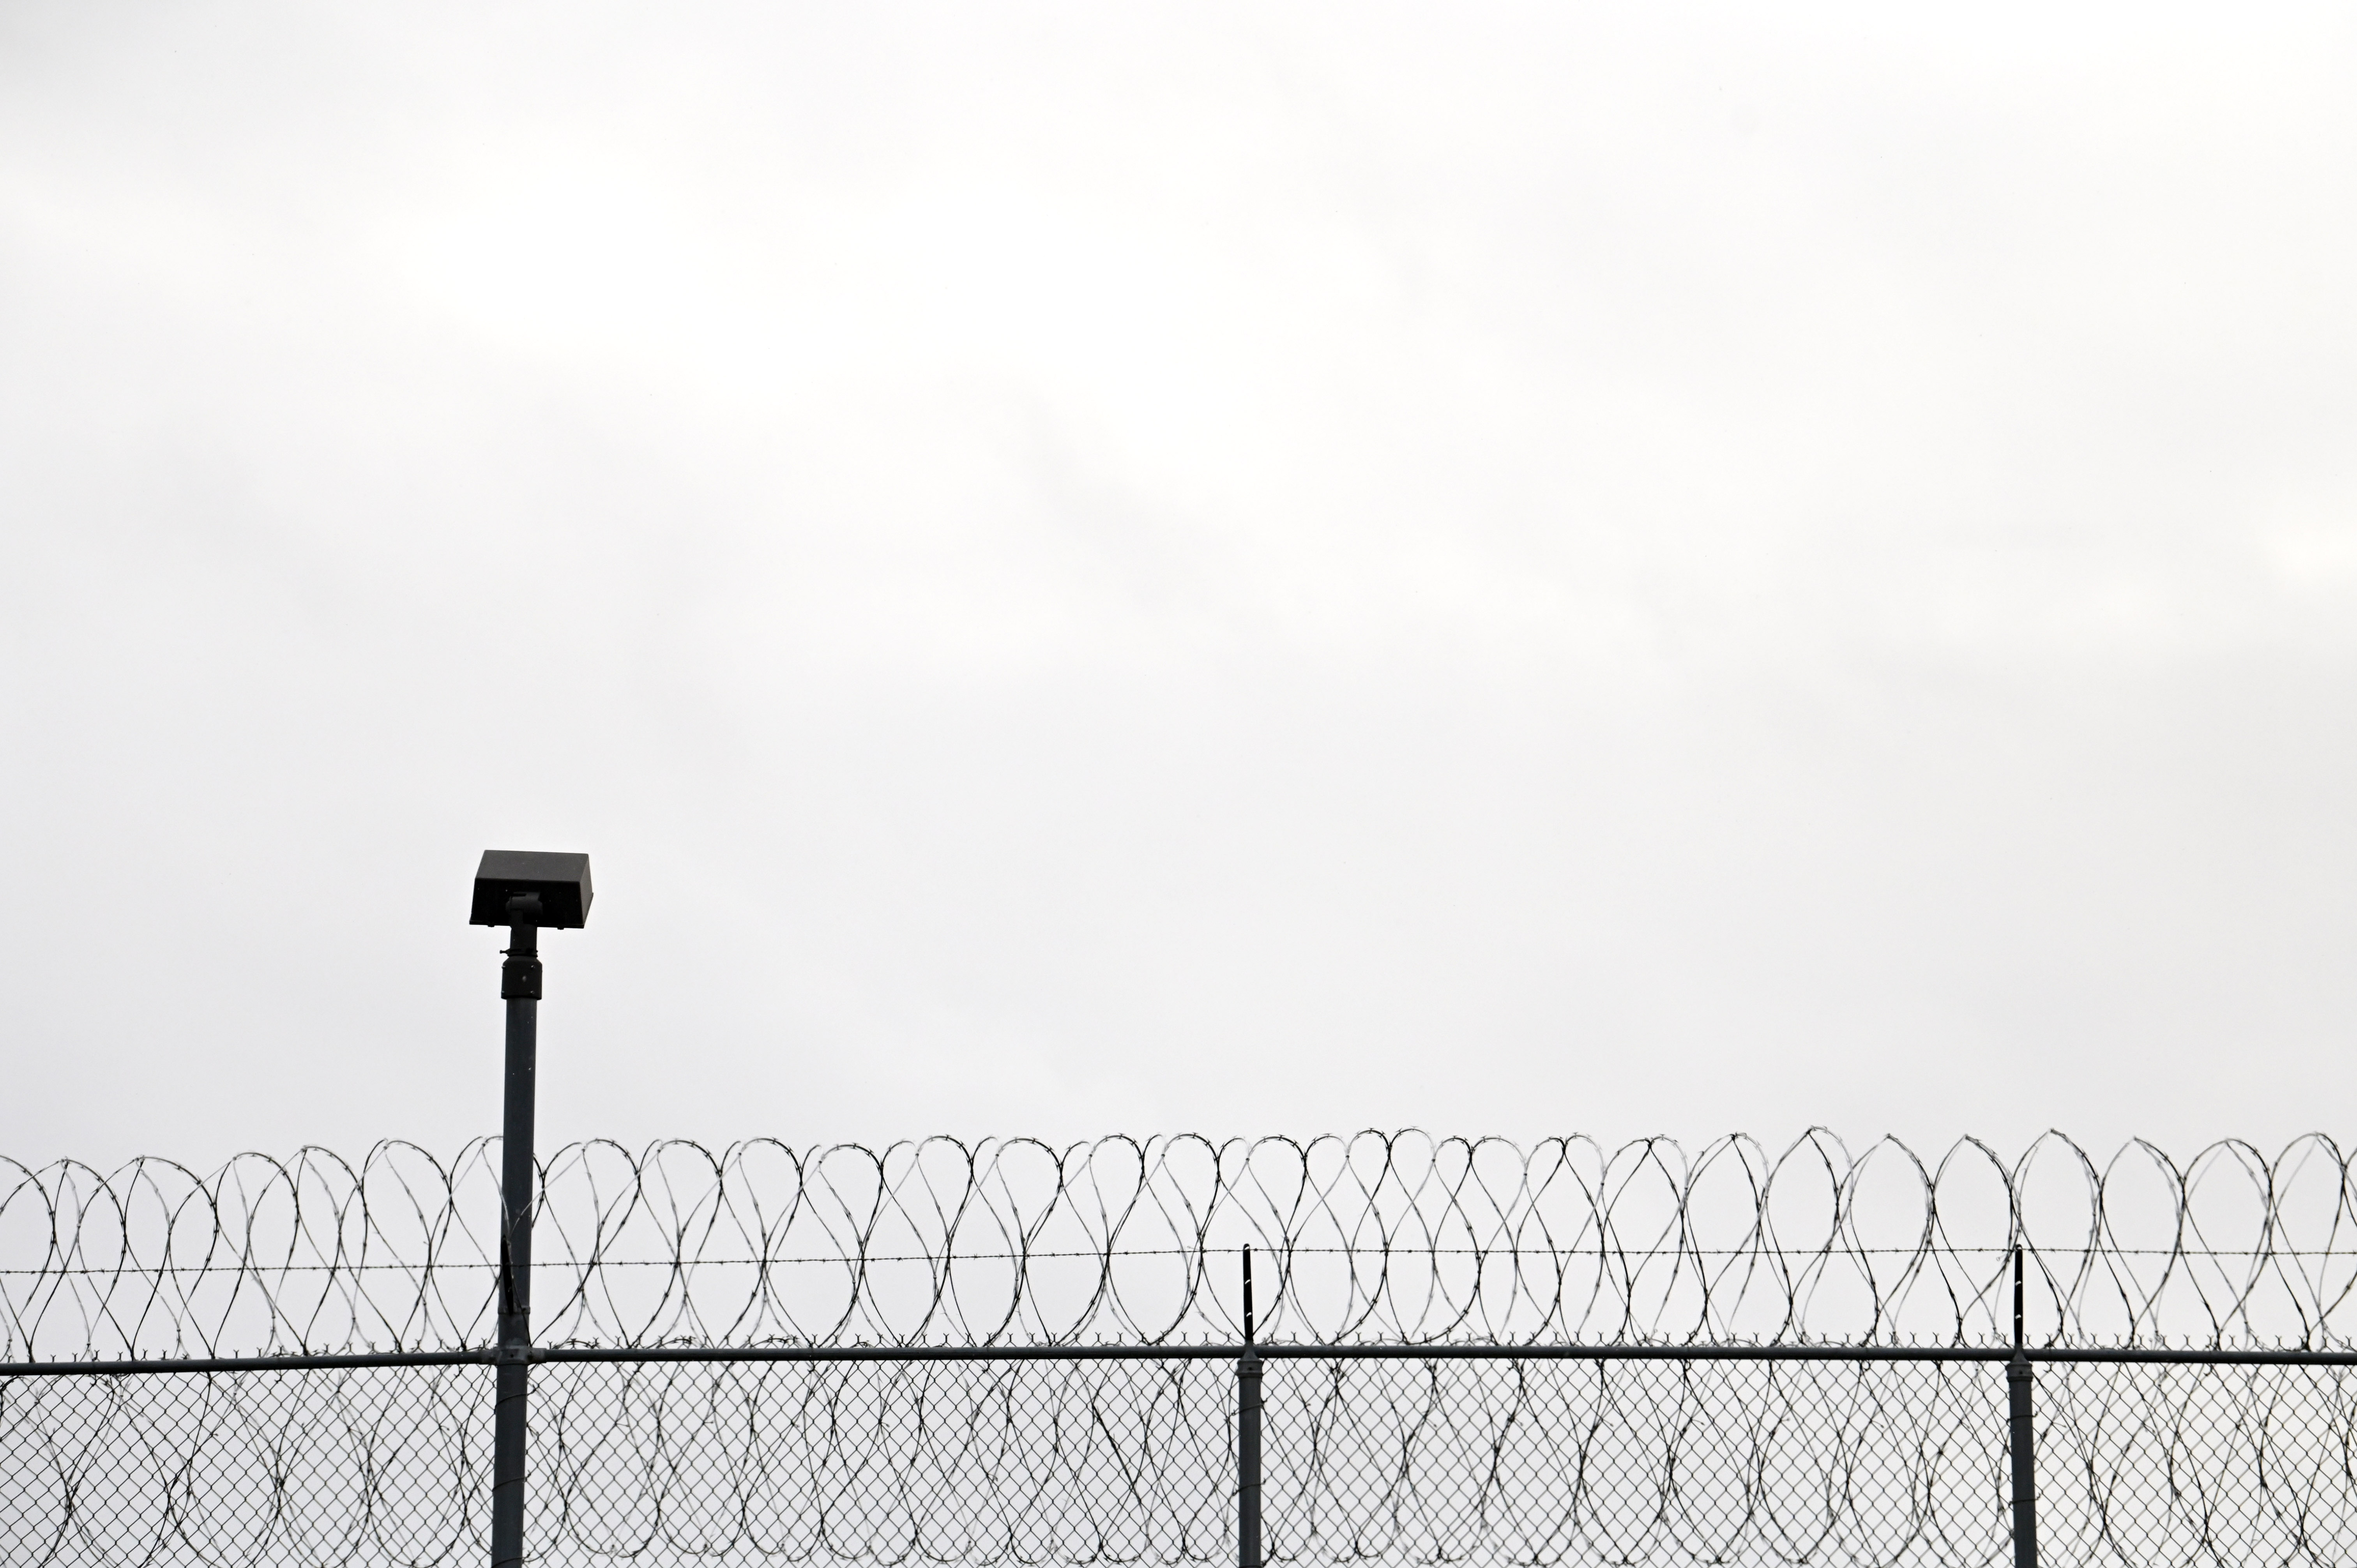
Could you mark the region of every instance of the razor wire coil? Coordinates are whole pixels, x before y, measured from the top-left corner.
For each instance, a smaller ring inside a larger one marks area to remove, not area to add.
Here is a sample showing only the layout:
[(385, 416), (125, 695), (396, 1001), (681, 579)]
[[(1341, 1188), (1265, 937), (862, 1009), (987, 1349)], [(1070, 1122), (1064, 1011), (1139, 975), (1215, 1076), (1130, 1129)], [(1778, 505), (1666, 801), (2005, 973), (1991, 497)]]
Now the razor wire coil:
[[(1262, 1338), (1302, 1350), (1265, 1363), (1263, 1520), (1271, 1565), (1986, 1564), (2007, 1555), (2005, 1367), (1990, 1359), (1840, 1359), (1841, 1353), (1903, 1344), (1984, 1352), (2010, 1339), (2010, 1252), (2024, 1249), (2033, 1340), (2043, 1347), (2347, 1349), (2356, 1260), (2348, 1162), (2322, 1137), (2275, 1155), (2222, 1143), (2180, 1163), (2141, 1143), (2101, 1161), (2053, 1136), (2010, 1161), (1968, 1141), (1929, 1161), (1888, 1140), (1855, 1155), (1822, 1132), (1773, 1154), (1753, 1142), (1516, 1144), (1402, 1133), (1295, 1141), (926, 1142), (887, 1148), (575, 1144), (541, 1163), (535, 1338), (620, 1356), (535, 1369), (529, 1553), (544, 1564), (1178, 1567), (1234, 1561), (1237, 1427), (1232, 1368), (1186, 1348), (1236, 1341), (1240, 1251), (1258, 1252)], [(0, 1561), (53, 1568), (428, 1565), (476, 1561), (489, 1514), (492, 1369), (483, 1364), (200, 1372), (172, 1362), (217, 1354), (480, 1350), (491, 1338), (498, 1147), (477, 1143), (446, 1164), (410, 1145), (238, 1160), (203, 1176), (162, 1161), (0, 1168), (0, 1324), (9, 1360), (154, 1359), (141, 1374), (0, 1374)], [(2357, 1564), (2357, 1369), (2346, 1365), (2040, 1365), (2038, 1492), (2045, 1563)], [(1145, 1352), (1126, 1359), (716, 1361), (630, 1357), (760, 1346), (1032, 1351), (1105, 1343)], [(1833, 1347), (1829, 1359), (1722, 1361), (1675, 1356), (1739, 1344)], [(1572, 1346), (1656, 1346), (1674, 1359), (1610, 1361), (1559, 1354)], [(1466, 1344), (1557, 1353), (1464, 1360), (1427, 1353)], [(1322, 1354), (1321, 1348), (1390, 1348), (1380, 1359)]]
[[(1239, 1336), (1236, 1255), (1248, 1244), (1262, 1257), (1262, 1338), (1315, 1344), (1829, 1343), (1992, 1345), (2009, 1336), (2008, 1259), (2019, 1244), (2029, 1261), (2031, 1335), (2040, 1345), (2343, 1348), (2357, 1342), (2357, 1175), (2333, 1142), (2313, 1135), (2274, 1154), (2223, 1142), (2180, 1161), (2143, 1142), (2101, 1158), (2054, 1134), (2011, 1159), (1968, 1139), (1930, 1159), (1890, 1139), (1855, 1152), (1822, 1131), (1777, 1152), (1738, 1136), (1690, 1152), (1669, 1141), (1444, 1139), (1413, 1132), (1308, 1139), (1110, 1138), (1060, 1147), (1023, 1139), (827, 1146), (574, 1144), (544, 1159), (535, 1217), (534, 1336), (544, 1345), (988, 1345), (1225, 1343)], [(499, 1215), (496, 1140), (441, 1160), (411, 1144), (382, 1144), (356, 1162), (314, 1148), (283, 1160), (246, 1155), (207, 1175), (150, 1158), (106, 1172), (69, 1161), (35, 1168), (0, 1160), (0, 1359), (453, 1348), (490, 1343)]]

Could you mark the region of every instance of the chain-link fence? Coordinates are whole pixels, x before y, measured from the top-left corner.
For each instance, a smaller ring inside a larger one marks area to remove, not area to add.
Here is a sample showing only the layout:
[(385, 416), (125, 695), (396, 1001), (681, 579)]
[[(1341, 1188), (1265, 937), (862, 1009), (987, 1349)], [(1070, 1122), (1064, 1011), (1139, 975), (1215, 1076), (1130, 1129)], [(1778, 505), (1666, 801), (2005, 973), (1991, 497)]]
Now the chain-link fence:
[[(2004, 1366), (1991, 1363), (1334, 1359), (1278, 1358), (1266, 1370), (1262, 1516), (1267, 1562), (1287, 1563), (2001, 1563), (2012, 1559)], [(527, 1545), (544, 1563), (1234, 1563), (1237, 1554), (1236, 1404), (1231, 1364), (1189, 1360), (557, 1364), (535, 1371)], [(16, 1564), (473, 1564), (484, 1559), (490, 1471), (490, 1372), (466, 1366), (12, 1378), (0, 1386), (0, 1558)], [(2037, 1442), (2040, 1556), (2056, 1564), (2343, 1563), (2357, 1561), (2357, 1393), (2346, 1366), (2040, 1366)]]
[[(2231, 1144), (2180, 1165), (2141, 1145), (2103, 1165), (2052, 1141), (2008, 1165), (1972, 1144), (1929, 1163), (1886, 1144), (1856, 1160), (1821, 1136), (1773, 1159), (1737, 1141), (1688, 1159), (1668, 1144), (1522, 1149), (1408, 1137), (1254, 1144), (926, 1145), (898, 1151), (564, 1151), (543, 1168), (541, 1291), (532, 1364), (526, 1552), (554, 1563), (1172, 1564), (1252, 1562), (1311, 1564), (1996, 1563), (2018, 1561), (2016, 1451), (2033, 1453), (2037, 1556), (2050, 1564), (2357, 1563), (2357, 1360), (2341, 1331), (2356, 1265), (2349, 1166), (2320, 1139), (2271, 1159)], [(59, 1165), (0, 1183), (0, 1560), (11, 1564), (411, 1565), (486, 1562), (495, 1375), (483, 1205), (469, 1165), (392, 1149), (360, 1161), (240, 1162), (205, 1177), (144, 1161), (111, 1176)], [(1244, 1316), (1243, 1246), (1259, 1254), (1264, 1310)], [(2013, 1378), (2030, 1394), (2027, 1431), (2008, 1427)], [(2081, 1179), (2075, 1216), (2056, 1171)]]

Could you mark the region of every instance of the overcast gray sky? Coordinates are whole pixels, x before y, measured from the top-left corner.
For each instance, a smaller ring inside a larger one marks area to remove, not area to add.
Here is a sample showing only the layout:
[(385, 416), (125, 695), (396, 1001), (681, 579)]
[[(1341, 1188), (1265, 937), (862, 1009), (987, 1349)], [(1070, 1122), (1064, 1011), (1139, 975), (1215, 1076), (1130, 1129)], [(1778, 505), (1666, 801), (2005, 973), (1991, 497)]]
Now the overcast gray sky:
[(2059, 1125), (2095, 1143), (2346, 1131), (2357, 1041), (2357, 35), (2349, 7), (1479, 5), (175, 5), (6, 0), (0, 13), (0, 899), (1, 1149), (24, 1160), (460, 1140), (496, 1127), (499, 936), (462, 923), (472, 861), (485, 846), (587, 850), (599, 892), (590, 929), (548, 939), (543, 1139), (1335, 1130), (1414, 1123), (1448, 1132), (1993, 1137)]

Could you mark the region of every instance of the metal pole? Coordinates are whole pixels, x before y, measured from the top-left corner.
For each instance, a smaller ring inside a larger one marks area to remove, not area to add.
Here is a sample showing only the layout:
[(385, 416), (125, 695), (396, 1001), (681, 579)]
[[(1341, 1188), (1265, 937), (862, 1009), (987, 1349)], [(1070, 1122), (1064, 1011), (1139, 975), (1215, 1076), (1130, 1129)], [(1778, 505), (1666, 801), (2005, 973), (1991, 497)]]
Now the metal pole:
[(1239, 1423), (1238, 1428), (1238, 1568), (1262, 1568), (1261, 1490), (1262, 1359), (1257, 1351), (1252, 1271), (1252, 1249), (1247, 1244), (1243, 1252), (1243, 1354), (1237, 1363)]
[(2016, 1568), (2037, 1568), (2038, 1557), (2035, 1493), (2035, 1459), (2031, 1366), (2025, 1353), (2023, 1250), (2018, 1243), (2014, 1250), (2013, 1337), (2014, 1354), (2007, 1366), (2014, 1555)]
[(502, 968), (501, 995), (507, 1004), (502, 1141), (502, 1221), (499, 1295), (491, 1540), (492, 1568), (519, 1568), (522, 1562), (526, 1487), (526, 1426), (529, 1376), (532, 1212), (536, 1178), (533, 1146), (537, 1004), (544, 989), (536, 937), (542, 906), (537, 896), (523, 895), (508, 901), (511, 940)]

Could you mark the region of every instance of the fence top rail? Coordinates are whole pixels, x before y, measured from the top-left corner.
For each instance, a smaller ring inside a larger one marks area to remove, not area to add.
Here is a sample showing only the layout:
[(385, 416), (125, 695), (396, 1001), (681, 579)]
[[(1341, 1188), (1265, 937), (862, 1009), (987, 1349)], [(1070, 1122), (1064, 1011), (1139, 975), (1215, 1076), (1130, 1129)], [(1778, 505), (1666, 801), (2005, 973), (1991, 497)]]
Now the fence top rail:
[[(928, 1140), (888, 1146), (579, 1143), (542, 1160), (535, 1224), (535, 1338), (617, 1348), (797, 1346), (853, 1351), (1198, 1349), (1240, 1338), (1238, 1253), (1256, 1250), (1263, 1335), (1329, 1354), (1405, 1346), (1434, 1354), (1588, 1355), (1603, 1341), (1645, 1356), (1695, 1346), (1932, 1346), (1949, 1357), (2010, 1339), (2010, 1251), (2028, 1257), (2030, 1340), (2046, 1350), (2168, 1348), (2338, 1354), (2357, 1343), (2357, 1171), (2331, 1139), (2310, 1135), (2273, 1153), (2227, 1141), (2179, 1158), (2142, 1141), (2101, 1156), (2055, 1133), (2010, 1156), (1973, 1139), (1927, 1155), (1889, 1139), (1855, 1148), (1820, 1130), (1779, 1149), (1735, 1136), (1691, 1149), (1662, 1138), (1612, 1146), (1574, 1136), (1523, 1144), (1403, 1132), (1301, 1139)], [(247, 1155), (206, 1174), (153, 1158), (105, 1171), (68, 1161), (33, 1168), (0, 1158), (0, 1361), (12, 1366), (374, 1354), (458, 1354), (490, 1338), (500, 1207), (496, 1140), (443, 1159), (408, 1144), (382, 1144), (354, 1160), (313, 1148), (283, 1159)]]
[(2357, 1351), (2042, 1347), (2022, 1348), (1824, 1345), (1576, 1345), (1510, 1346), (1463, 1343), (1429, 1345), (1143, 1345), (966, 1347), (759, 1346), (547, 1347), (515, 1354), (484, 1347), (460, 1350), (205, 1358), (159, 1358), (0, 1363), (0, 1380), (22, 1378), (317, 1372), (498, 1365), (509, 1359), (533, 1364), (800, 1364), (1073, 1363), (1106, 1361), (1242, 1361), (1248, 1355), (1263, 1360), (1332, 1361), (1697, 1362), (1983, 1364), (2119, 1365), (2233, 1368), (2283, 1367), (2357, 1368)]

